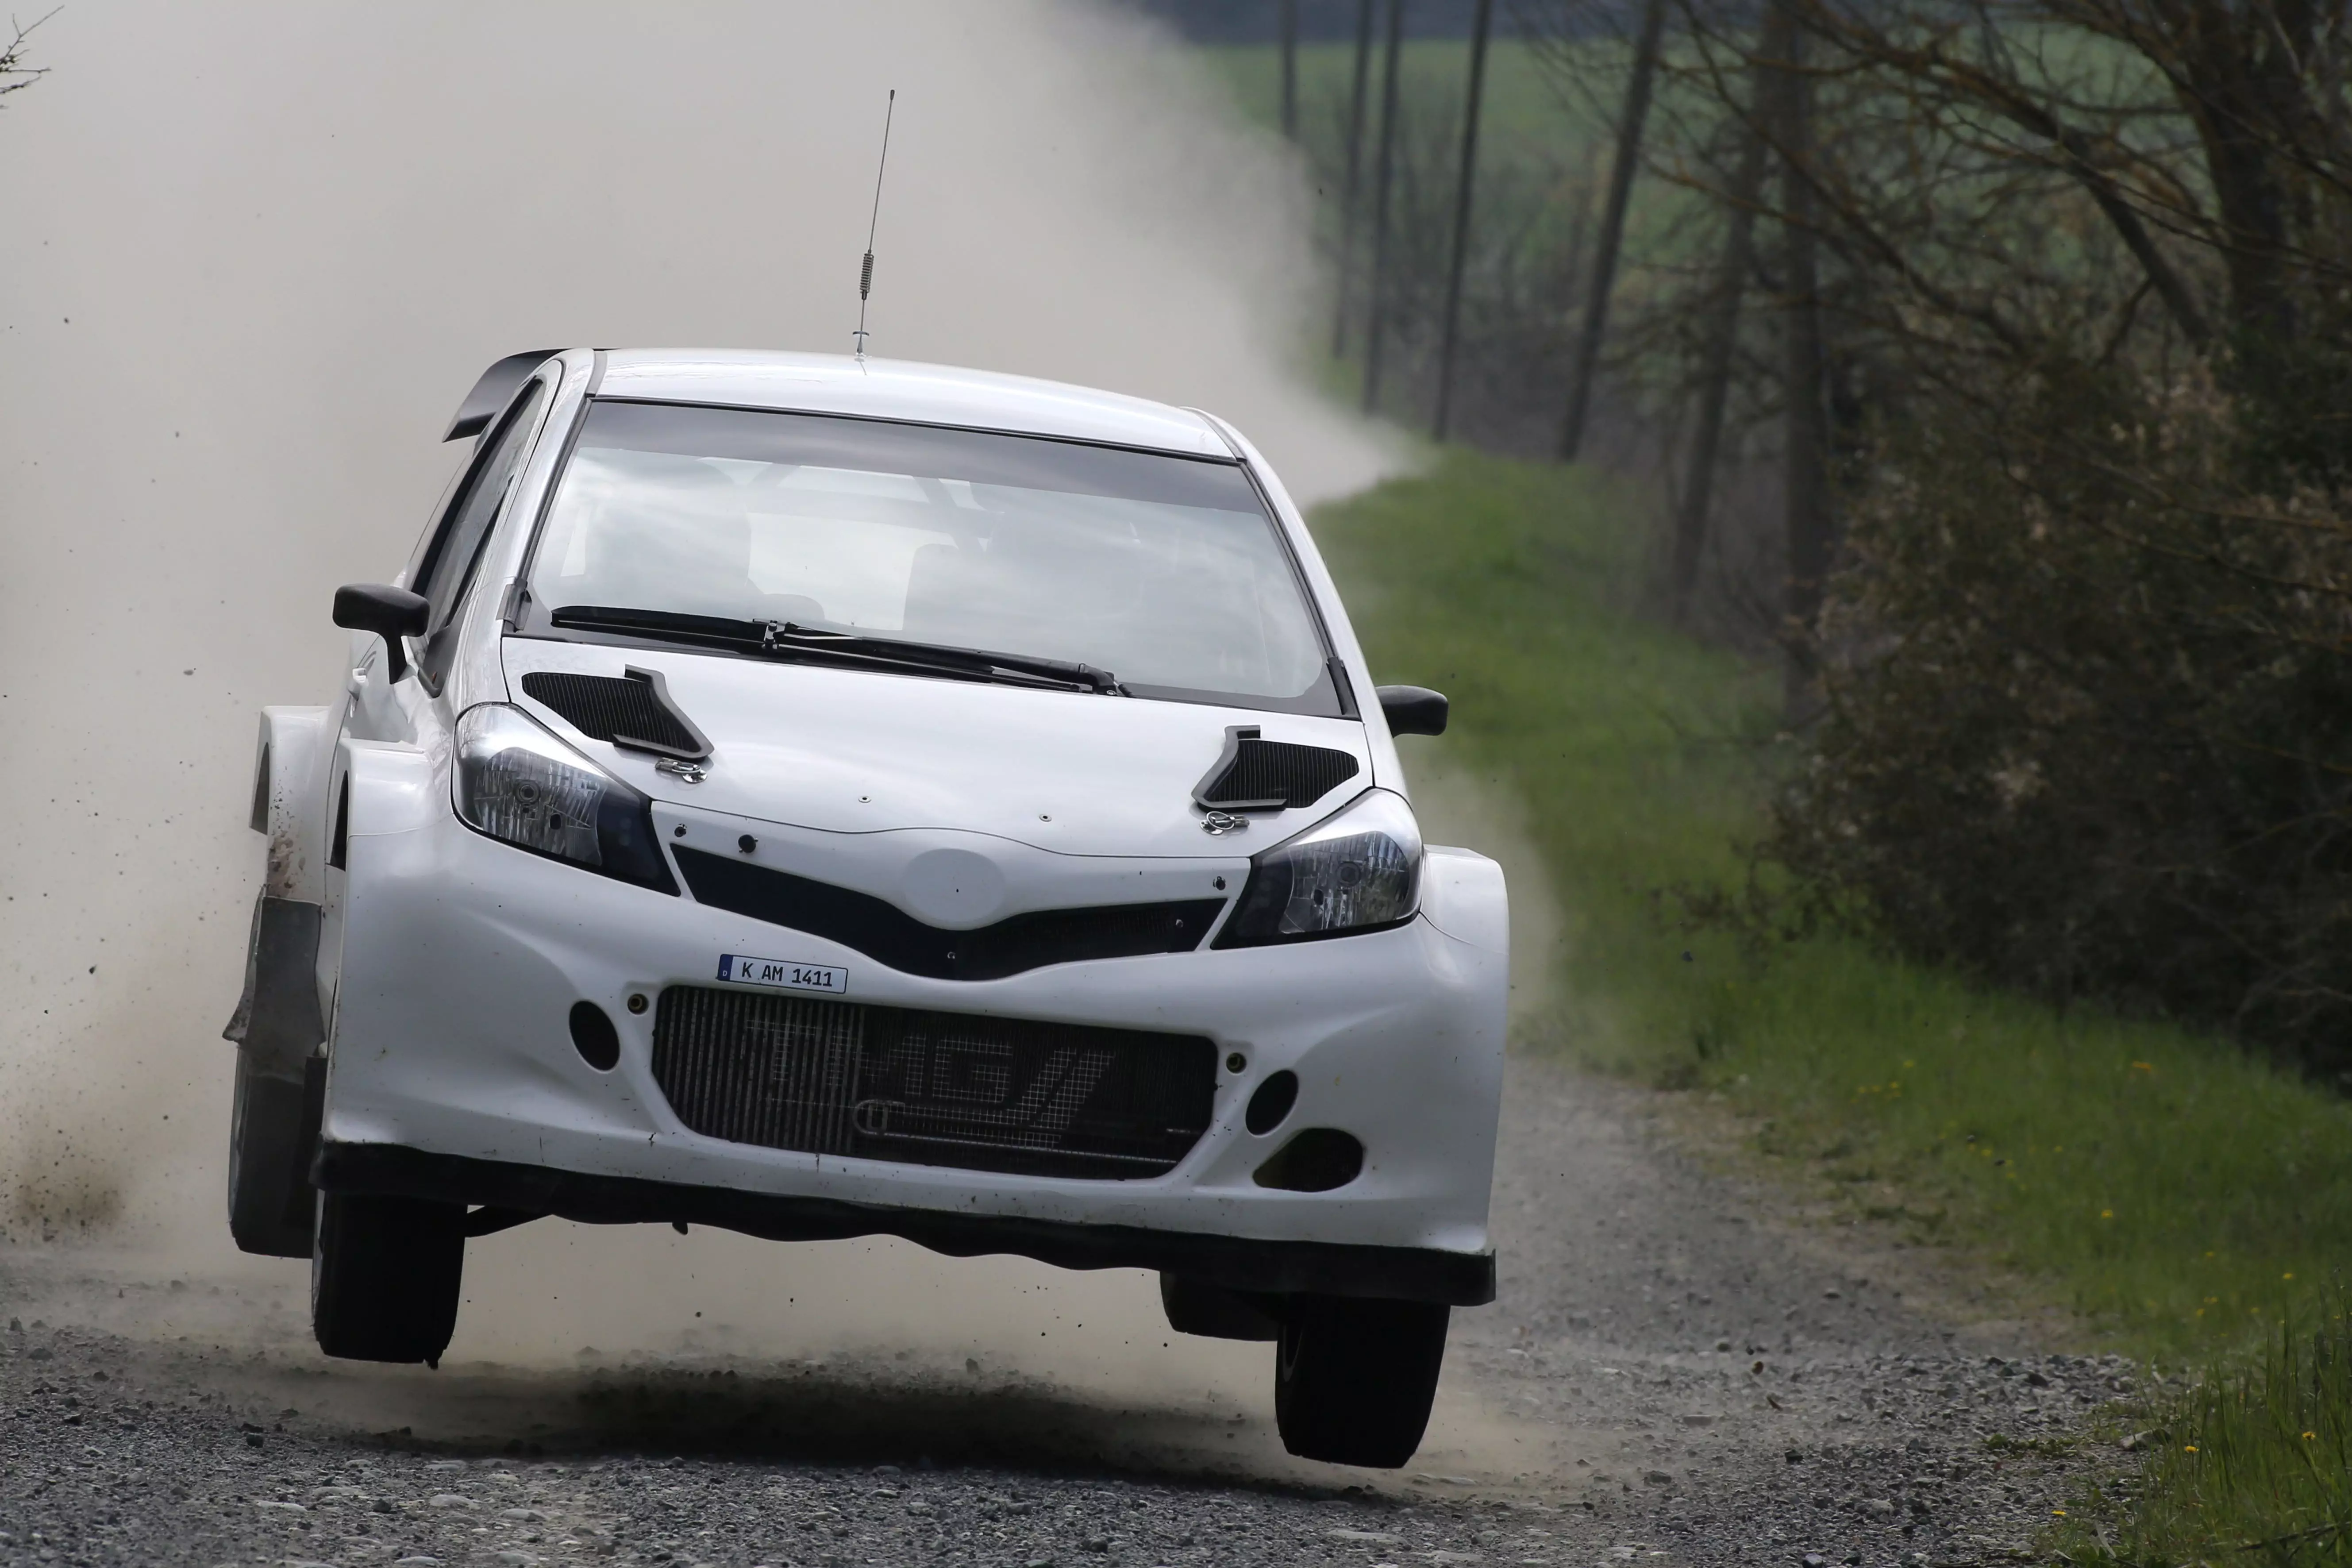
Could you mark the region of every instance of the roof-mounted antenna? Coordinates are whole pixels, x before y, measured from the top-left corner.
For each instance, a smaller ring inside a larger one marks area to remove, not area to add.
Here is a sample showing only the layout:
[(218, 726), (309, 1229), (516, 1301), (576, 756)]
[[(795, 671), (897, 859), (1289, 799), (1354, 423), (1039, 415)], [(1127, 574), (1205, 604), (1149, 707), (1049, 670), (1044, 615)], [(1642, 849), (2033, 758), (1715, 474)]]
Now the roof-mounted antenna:
[(869, 226), (868, 243), (863, 257), (859, 288), (860, 309), (857, 327), (853, 334), (856, 343), (856, 358), (863, 361), (868, 334), (866, 325), (866, 303), (870, 295), (875, 260), (873, 246), (878, 221), (878, 210), (884, 174), (887, 170), (887, 147), (892, 119), (895, 112), (895, 91), (894, 88), (889, 92), (886, 106), (886, 121)]

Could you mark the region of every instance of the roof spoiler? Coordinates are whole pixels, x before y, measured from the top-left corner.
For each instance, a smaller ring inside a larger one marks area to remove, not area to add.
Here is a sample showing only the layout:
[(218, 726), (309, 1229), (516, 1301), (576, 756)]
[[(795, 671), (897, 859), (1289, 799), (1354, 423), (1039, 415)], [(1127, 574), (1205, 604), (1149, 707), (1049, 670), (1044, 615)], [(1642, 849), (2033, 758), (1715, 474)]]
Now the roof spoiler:
[(511, 354), (493, 363), (481, 375), (463, 401), (445, 436), (445, 441), (478, 436), (506, 405), (533, 371), (562, 350), (548, 349)]

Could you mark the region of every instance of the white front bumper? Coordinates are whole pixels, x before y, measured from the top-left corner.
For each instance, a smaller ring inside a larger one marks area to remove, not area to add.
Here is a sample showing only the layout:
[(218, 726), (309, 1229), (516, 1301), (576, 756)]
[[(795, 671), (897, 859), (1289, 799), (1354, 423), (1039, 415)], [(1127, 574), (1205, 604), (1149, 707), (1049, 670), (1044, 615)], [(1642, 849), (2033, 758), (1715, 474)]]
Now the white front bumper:
[[(1504, 1043), (1506, 954), (1449, 935), (1428, 917), (1390, 931), (1290, 946), (1071, 963), (981, 983), (910, 977), (824, 940), (601, 877), (490, 841), (458, 824), (444, 806), (422, 826), (350, 837), (322, 1168), (333, 1186), (338, 1157), (375, 1149), (685, 1187), (1002, 1221), (1009, 1237), (1030, 1226), (1102, 1226), (1264, 1241), (1484, 1256)], [(682, 1126), (651, 1077), (654, 1010), (629, 1012), (632, 993), (656, 999), (667, 985), (709, 985), (728, 952), (846, 968), (852, 1002), (1207, 1036), (1220, 1060), (1213, 1126), (1173, 1171), (1144, 1180), (1064, 1180), (787, 1152), (707, 1138)], [(1339, 1190), (1312, 1194), (1256, 1186), (1252, 1173), (1297, 1129), (1343, 1129), (1366, 1147), (1363, 1173)], [(603, 1073), (583, 1062), (568, 1032), (569, 1010), (583, 998), (602, 1006), (622, 1033), (619, 1066)], [(1301, 1079), (1296, 1110), (1268, 1136), (1244, 1128), (1244, 1104), (1266, 1075), (1286, 1068)], [(1431, 857), (1431, 916), (1447, 895), (1447, 861)], [(1475, 936), (1497, 925), (1491, 919), (1445, 921)], [(1461, 895), (1500, 898), (1499, 883)]]

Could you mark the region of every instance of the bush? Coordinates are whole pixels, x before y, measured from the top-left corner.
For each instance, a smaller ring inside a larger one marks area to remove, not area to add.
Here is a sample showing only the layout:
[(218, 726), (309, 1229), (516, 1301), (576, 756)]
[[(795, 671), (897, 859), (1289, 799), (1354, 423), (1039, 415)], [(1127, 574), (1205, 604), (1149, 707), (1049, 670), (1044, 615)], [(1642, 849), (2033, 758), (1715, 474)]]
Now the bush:
[(2166, 381), (2063, 363), (2026, 377), (1995, 413), (1889, 433), (1850, 522), (1847, 568), (1833, 585), (1822, 624), (1824, 712), (1812, 757), (1780, 803), (1764, 852), (1794, 873), (1807, 900), (1915, 955), (2060, 1000), (2089, 994), (2231, 1030), (2327, 1073), (2352, 1070), (2352, 530), (2326, 497), (2276, 462), (2283, 420), (2194, 378)]

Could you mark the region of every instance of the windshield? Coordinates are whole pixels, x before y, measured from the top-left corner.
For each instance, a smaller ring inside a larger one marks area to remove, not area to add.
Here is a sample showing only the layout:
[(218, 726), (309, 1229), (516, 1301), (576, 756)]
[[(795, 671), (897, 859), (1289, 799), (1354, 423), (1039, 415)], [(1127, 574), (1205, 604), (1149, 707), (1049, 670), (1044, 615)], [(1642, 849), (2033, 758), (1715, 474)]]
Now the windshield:
[(592, 405), (556, 493), (529, 576), (534, 628), (554, 625), (567, 608), (589, 606), (763, 622), (1096, 666), (1138, 696), (1246, 700), (1250, 705), (1337, 712), (1324, 647), (1284, 544), (1238, 465), (1024, 437), (812, 415), (601, 400)]

